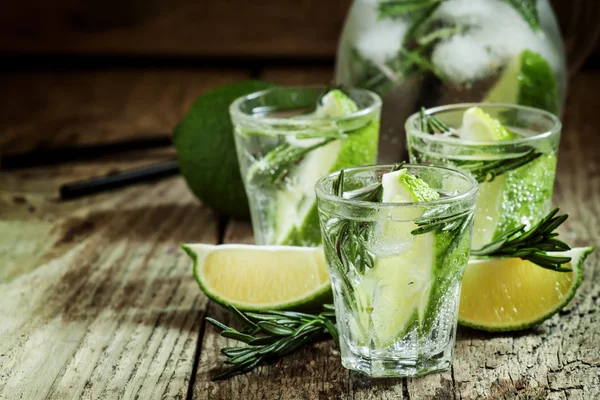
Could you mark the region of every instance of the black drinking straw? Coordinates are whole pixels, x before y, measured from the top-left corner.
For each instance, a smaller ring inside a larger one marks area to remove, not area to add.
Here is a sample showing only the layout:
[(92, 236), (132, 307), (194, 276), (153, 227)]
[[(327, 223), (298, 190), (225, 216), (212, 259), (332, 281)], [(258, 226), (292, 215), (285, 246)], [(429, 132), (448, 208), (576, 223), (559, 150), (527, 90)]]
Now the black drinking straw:
[(16, 169), (37, 166), (49, 165), (80, 160), (85, 160), (110, 154), (139, 150), (169, 146), (172, 144), (170, 136), (164, 134), (141, 138), (131, 139), (114, 142), (87, 145), (83, 145), (44, 149), (38, 149), (28, 152), (9, 154), (0, 157), (0, 167), (3, 169)]
[(60, 187), (60, 198), (64, 200), (76, 198), (136, 183), (148, 181), (178, 174), (179, 168), (177, 159), (163, 163), (152, 165), (105, 176), (88, 180), (65, 184)]

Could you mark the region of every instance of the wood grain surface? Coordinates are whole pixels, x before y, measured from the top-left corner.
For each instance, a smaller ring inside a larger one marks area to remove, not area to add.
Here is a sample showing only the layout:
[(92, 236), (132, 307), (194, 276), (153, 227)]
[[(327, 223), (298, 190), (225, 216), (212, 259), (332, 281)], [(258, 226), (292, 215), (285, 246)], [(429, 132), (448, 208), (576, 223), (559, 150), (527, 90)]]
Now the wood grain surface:
[[(489, 334), (459, 327), (453, 370), (417, 379), (372, 380), (341, 368), (338, 352), (330, 341), (319, 342), (279, 361), (225, 381), (213, 382), (210, 377), (222, 368), (221, 346), (234, 343), (219, 336), (217, 330), (203, 321), (206, 314), (230, 323), (228, 314), (207, 300), (194, 283), (188, 258), (178, 249), (181, 242), (252, 242), (251, 226), (245, 221), (224, 221), (192, 197), (181, 178), (176, 177), (67, 202), (58, 201), (56, 189), (60, 183), (172, 158), (172, 150), (167, 149), (22, 171), (0, 171), (0, 399), (111, 399), (115, 398), (212, 399), (583, 399), (600, 399), (600, 256), (596, 251), (585, 264), (583, 285), (567, 308), (536, 328), (519, 333)], [(95, 142), (156, 132), (168, 132), (198, 94), (210, 87), (249, 76), (245, 70), (116, 69), (77, 72), (15, 73), (0, 78), (0, 151), (32, 148), (42, 144)], [(600, 144), (597, 113), (600, 73), (588, 72), (577, 75), (571, 83), (560, 149), (554, 200), (570, 216), (562, 232), (573, 246), (597, 245), (600, 238)], [(267, 79), (286, 84), (326, 82), (332, 74), (328, 68), (266, 68), (259, 73)]]
[[(173, 150), (119, 156), (114, 159), (0, 173), (0, 399), (39, 399), (186, 398), (197, 349), (199, 330), (208, 303), (191, 277), (188, 258), (179, 250), (179, 244), (186, 241), (214, 243), (218, 241), (218, 220), (213, 212), (194, 199), (181, 178), (173, 178), (68, 202), (57, 200), (57, 187), (61, 183), (154, 162), (173, 156)], [(245, 72), (209, 71), (123, 71), (73, 73), (17, 74), (3, 77), (2, 86), (7, 90), (0, 96), (2, 149), (28, 148), (36, 145), (110, 140), (158, 130), (168, 132), (197, 96), (208, 88), (245, 77)]]

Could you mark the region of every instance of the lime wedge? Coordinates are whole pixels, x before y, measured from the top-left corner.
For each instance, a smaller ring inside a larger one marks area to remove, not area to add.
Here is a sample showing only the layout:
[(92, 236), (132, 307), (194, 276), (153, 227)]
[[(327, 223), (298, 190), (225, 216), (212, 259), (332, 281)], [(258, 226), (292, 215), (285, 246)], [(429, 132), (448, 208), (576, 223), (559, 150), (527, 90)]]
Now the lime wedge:
[[(493, 241), (503, 234), (523, 223), (527, 225), (533, 224), (543, 217), (547, 210), (547, 203), (552, 194), (556, 161), (556, 154), (549, 153), (542, 155), (528, 164), (517, 169), (495, 177), (492, 181), (479, 183), (479, 192), (476, 206), (473, 230), (472, 248), (477, 249)], [(490, 141), (509, 140), (517, 137), (516, 134), (504, 127), (500, 122), (477, 107), (472, 107), (465, 111), (462, 125), (458, 131), (462, 139), (478, 141)]]
[[(359, 308), (356, 323), (363, 327), (356, 335), (361, 338), (361, 332), (372, 332), (371, 336), (378, 347), (386, 347), (394, 343), (398, 337), (402, 336), (411, 329), (416, 323), (424, 320), (434, 280), (434, 273), (436, 261), (436, 235), (432, 233), (414, 236), (410, 232), (417, 227), (411, 220), (417, 216), (413, 210), (394, 215), (394, 219), (407, 220), (406, 222), (388, 221), (379, 223), (374, 232), (376, 245), (369, 249), (377, 255), (374, 267), (366, 270), (356, 290), (358, 298), (365, 304)], [(439, 194), (419, 178), (408, 173), (405, 169), (382, 175), (383, 202), (417, 202), (435, 200), (439, 198)], [(382, 251), (379, 247), (395, 249), (397, 251)]]
[(593, 247), (582, 247), (559, 253), (551, 253), (572, 257), (569, 266), (573, 272), (558, 272), (542, 268), (530, 262), (516, 258), (500, 259), (474, 259), (469, 262), (463, 279), (459, 312), (459, 323), (473, 328), (490, 331), (509, 331), (529, 328), (549, 318), (565, 306), (573, 297), (582, 280), (582, 265), (589, 254), (593, 251)]
[(490, 141), (507, 140), (515, 138), (515, 135), (503, 126), (499, 121), (483, 111), (480, 107), (472, 107), (464, 111), (462, 125), (458, 132), (461, 139), (475, 141)]
[(430, 201), (439, 199), (439, 193), (432, 189), (421, 179), (413, 175), (408, 173), (406, 168), (393, 172), (382, 175), (382, 182), (383, 192), (382, 201), (395, 203), (406, 202), (415, 202)]
[(198, 244), (186, 244), (181, 246), (192, 259), (194, 276), (201, 290), (214, 301), (225, 306), (232, 305), (242, 310), (316, 309), (331, 298), (331, 290), (322, 248), (310, 247), (260, 246), (234, 244), (220, 245)]
[[(287, 188), (277, 192), (277, 196), (273, 222), (275, 233), (274, 243), (283, 245), (304, 246), (311, 246), (321, 243), (321, 238), (314, 186), (318, 179), (334, 171), (345, 168), (374, 163), (376, 159), (379, 130), (379, 121), (365, 121), (363, 126), (347, 135), (343, 140), (335, 140), (310, 152), (295, 166), (289, 171)], [(314, 114), (315, 117), (337, 117), (347, 115), (358, 110), (356, 103), (341, 91), (336, 89), (331, 91), (323, 96)], [(294, 139), (293, 145), (298, 145), (299, 139)], [(309, 114), (302, 118), (311, 118)]]
[[(479, 185), (479, 192), (477, 201), (473, 231), (472, 248), (480, 248), (484, 245), (491, 242), (496, 235), (497, 228), (500, 222), (503, 201), (506, 184), (506, 174), (495, 177), (494, 181), (488, 182), (481, 182)], [(504, 127), (499, 121), (488, 114), (478, 107), (471, 107), (464, 112), (462, 125), (458, 131), (461, 139), (476, 141), (488, 141), (509, 140), (516, 136)]]
[(549, 63), (538, 53), (529, 50), (525, 50), (508, 64), (501, 77), (485, 98), (483, 102), (519, 104), (539, 108), (557, 114), (560, 110), (560, 99), (557, 78)]
[(337, 117), (351, 114), (357, 112), (359, 109), (356, 103), (343, 92), (337, 89), (334, 89), (325, 94), (317, 106), (315, 113), (316, 117)]

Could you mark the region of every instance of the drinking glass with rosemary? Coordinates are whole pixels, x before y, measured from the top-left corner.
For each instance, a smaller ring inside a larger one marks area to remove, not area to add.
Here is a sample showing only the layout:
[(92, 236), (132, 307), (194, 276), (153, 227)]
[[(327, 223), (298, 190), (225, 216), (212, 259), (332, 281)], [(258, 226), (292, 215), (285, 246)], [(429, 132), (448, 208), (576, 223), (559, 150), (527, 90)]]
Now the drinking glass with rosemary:
[(263, 245), (313, 246), (321, 243), (314, 186), (319, 178), (341, 168), (374, 163), (377, 155), (381, 101), (378, 95), (362, 89), (344, 88), (334, 88), (323, 86), (305, 86), (301, 87), (279, 87), (241, 97), (231, 104), (230, 113), (234, 127), (234, 135), (241, 172), (249, 203), (256, 243)]
[(539, 222), (548, 212), (552, 196), (561, 126), (559, 119), (548, 111), (523, 106), (479, 103), (450, 105), (420, 111), (409, 118), (405, 124), (410, 162), (455, 168), (471, 174), (480, 183), (473, 232), (473, 249), (479, 249), (522, 225), (527, 229)]
[(387, 165), (345, 169), (320, 179), (315, 186), (325, 254), (333, 291), (342, 364), (347, 368), (363, 372), (373, 377), (392, 376), (415, 376), (450, 368), (455, 336), (461, 280), (469, 257), (473, 216), (478, 183), (467, 174), (444, 168), (413, 165)]

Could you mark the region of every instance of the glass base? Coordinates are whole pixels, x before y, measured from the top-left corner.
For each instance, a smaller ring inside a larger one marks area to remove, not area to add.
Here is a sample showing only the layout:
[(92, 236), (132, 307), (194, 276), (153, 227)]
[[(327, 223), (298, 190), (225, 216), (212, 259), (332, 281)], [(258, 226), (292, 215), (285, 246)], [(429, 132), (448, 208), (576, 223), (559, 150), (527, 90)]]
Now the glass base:
[(431, 373), (449, 370), (451, 366), (451, 357), (419, 359), (370, 359), (357, 355), (347, 356), (342, 358), (342, 364), (345, 368), (363, 373), (371, 377), (413, 377), (420, 376)]

